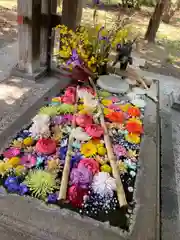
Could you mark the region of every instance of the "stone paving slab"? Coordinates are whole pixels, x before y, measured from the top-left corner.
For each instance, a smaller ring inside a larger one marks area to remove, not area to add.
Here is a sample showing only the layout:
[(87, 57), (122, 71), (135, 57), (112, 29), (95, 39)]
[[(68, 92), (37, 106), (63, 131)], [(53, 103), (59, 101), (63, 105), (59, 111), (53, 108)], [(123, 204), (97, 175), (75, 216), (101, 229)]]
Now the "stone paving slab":
[[(2, 81), (0, 84), (0, 151), (6, 146), (8, 142), (16, 132), (22, 128), (24, 124), (28, 124), (31, 119), (36, 113), (39, 108), (45, 104), (45, 98), (56, 95), (59, 91), (70, 83), (70, 79), (64, 78), (59, 79), (54, 77), (50, 77), (44, 78), (41, 82), (37, 83), (29, 80), (11, 77), (10, 79)], [(23, 114), (23, 120), (21, 117)]]

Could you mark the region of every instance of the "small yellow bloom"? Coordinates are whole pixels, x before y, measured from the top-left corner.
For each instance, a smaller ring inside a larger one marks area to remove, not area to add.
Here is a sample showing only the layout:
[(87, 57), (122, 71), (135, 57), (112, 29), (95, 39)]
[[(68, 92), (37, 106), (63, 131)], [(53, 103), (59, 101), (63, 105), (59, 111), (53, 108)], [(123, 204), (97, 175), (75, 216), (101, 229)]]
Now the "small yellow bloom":
[(138, 134), (132, 133), (128, 133), (130, 134), (125, 135), (125, 140), (129, 142), (130, 143), (135, 144), (139, 144), (140, 142), (140, 135)]
[(13, 157), (7, 160), (8, 164), (9, 164), (13, 167), (17, 167), (20, 163), (20, 158), (18, 157)]
[(111, 173), (112, 172), (112, 168), (107, 164), (103, 164), (105, 165), (102, 165), (100, 169), (101, 169), (102, 172), (106, 172)]
[(105, 99), (101, 100), (101, 102), (104, 106), (108, 106), (112, 104), (112, 100), (108, 99)]
[(93, 144), (91, 143), (93, 142), (88, 142), (81, 145), (81, 154), (85, 156), (86, 157), (90, 157), (94, 156), (97, 152), (97, 149), (95, 145)]
[(23, 144), (26, 146), (32, 146), (34, 142), (35, 141), (31, 138), (33, 137), (28, 137), (23, 140)]
[(118, 163), (118, 167), (121, 174), (122, 172), (122, 174), (127, 172), (127, 166), (123, 161), (119, 161)]

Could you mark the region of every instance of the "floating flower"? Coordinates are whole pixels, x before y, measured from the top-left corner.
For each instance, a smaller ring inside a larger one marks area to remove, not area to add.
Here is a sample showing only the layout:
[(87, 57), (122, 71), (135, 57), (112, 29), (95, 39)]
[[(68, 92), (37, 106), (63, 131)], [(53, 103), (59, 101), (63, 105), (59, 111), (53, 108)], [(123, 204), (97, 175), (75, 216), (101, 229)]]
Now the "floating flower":
[(82, 165), (90, 170), (93, 174), (93, 175), (99, 172), (99, 164), (96, 160), (87, 158), (82, 158), (84, 159), (81, 159), (78, 165), (78, 168), (82, 166)]
[(127, 153), (126, 148), (121, 145), (117, 144), (116, 143), (113, 147), (114, 152), (118, 158), (119, 157), (126, 156)]
[(109, 107), (109, 105), (111, 105), (113, 103), (112, 100), (108, 99), (105, 99), (101, 100), (101, 103), (105, 106)]
[(15, 140), (17, 139), (13, 140), (13, 141), (11, 145), (16, 148), (23, 148), (24, 147), (23, 143), (23, 139), (21, 140)]
[(108, 108), (104, 108), (103, 110), (105, 116), (106, 115), (112, 112), (114, 110), (112, 110)]
[(118, 161), (118, 167), (121, 174), (123, 174), (127, 172), (127, 165), (122, 161)]
[(91, 139), (91, 137), (80, 127), (76, 127), (78, 128), (73, 129), (71, 133), (71, 136), (77, 140), (80, 141), (87, 141)]
[(21, 161), (19, 157), (13, 157), (7, 160), (7, 162), (11, 165), (13, 166), (11, 167), (16, 167), (20, 164), (20, 160)]
[(106, 159), (97, 155), (95, 159), (96, 159), (96, 161), (102, 165), (106, 164), (108, 161), (108, 159)]
[(25, 174), (26, 169), (25, 166), (21, 165), (18, 165), (14, 170), (16, 176), (21, 176), (24, 172)]
[(138, 155), (136, 151), (137, 150), (133, 150), (129, 149), (127, 153), (127, 156), (131, 158), (136, 158)]
[(107, 164), (103, 164), (105, 165), (102, 165), (100, 169), (101, 169), (102, 172), (106, 172), (111, 174), (112, 170), (112, 168)]
[(79, 104), (78, 107), (79, 112), (80, 111), (84, 109), (84, 105), (83, 104)]
[(135, 133), (130, 133), (126, 135), (125, 136), (125, 140), (129, 142), (130, 143), (135, 144), (139, 144), (140, 142), (140, 135)]
[(54, 102), (61, 103), (61, 97), (53, 97), (51, 100), (51, 102)]
[(112, 197), (113, 195), (113, 193), (116, 189), (116, 180), (110, 176), (110, 174), (106, 172), (100, 172), (93, 177), (93, 181), (91, 186), (94, 193), (101, 195), (103, 197), (108, 197), (108, 196)]
[(115, 111), (116, 111), (120, 110), (120, 107), (119, 106), (115, 104), (111, 104), (110, 106), (109, 104), (109, 109), (111, 109)]
[(4, 152), (3, 151), (3, 156), (6, 158), (10, 158), (18, 156), (20, 153), (20, 149), (18, 148), (12, 147), (10, 148)]
[(9, 192), (13, 193), (17, 193), (19, 190), (19, 185), (17, 177), (15, 177), (9, 176), (6, 180), (4, 184), (8, 191)]
[(104, 156), (107, 152), (106, 148), (103, 146), (98, 146), (97, 148), (97, 152), (100, 156)]
[(91, 115), (85, 114), (78, 114), (76, 117), (76, 124), (81, 127), (85, 127), (86, 125), (91, 124), (93, 123), (93, 119)]
[(68, 200), (69, 200), (74, 207), (82, 207), (82, 205), (84, 201), (83, 198), (84, 200), (84, 195), (85, 197), (88, 193), (88, 189), (84, 189), (79, 187), (80, 186), (74, 185), (70, 187), (69, 187), (67, 195)]
[(94, 156), (97, 152), (97, 147), (91, 142), (87, 142), (89, 143), (85, 143), (81, 145), (81, 154), (88, 158), (89, 157), (90, 157)]
[(111, 96), (110, 98), (114, 104), (115, 103), (116, 103), (120, 101), (120, 99), (119, 98), (115, 96)]
[(132, 104), (128, 103), (127, 104), (119, 105), (120, 109), (124, 112), (127, 112), (130, 106), (131, 108)]
[(93, 175), (91, 171), (82, 164), (77, 168), (73, 168), (71, 171), (70, 176), (70, 184), (73, 185), (79, 186), (79, 187), (87, 189), (90, 185), (91, 184)]
[(56, 150), (56, 142), (52, 139), (48, 139), (42, 138), (41, 140), (40, 138), (36, 144), (36, 152), (38, 153), (47, 154), (51, 154), (55, 152)]
[(28, 189), (27, 185), (26, 185), (22, 183), (19, 185), (19, 194), (22, 196), (28, 193), (29, 189)]
[(36, 160), (35, 156), (31, 155), (32, 154), (29, 154), (25, 155), (21, 157), (21, 164), (23, 165), (27, 168), (31, 168), (36, 165)]
[(58, 196), (57, 195), (56, 193), (52, 193), (48, 195), (47, 199), (47, 203), (51, 204), (55, 204), (57, 201)]
[(137, 167), (136, 163), (132, 161), (130, 160), (132, 159), (125, 159), (124, 161), (128, 168), (132, 169), (132, 170), (136, 171)]
[(134, 106), (130, 107), (129, 106), (127, 113), (132, 117), (140, 117), (141, 113), (138, 107)]
[(85, 130), (89, 136), (93, 137), (94, 138), (99, 138), (103, 135), (104, 131), (102, 127), (100, 125), (96, 124), (88, 124), (85, 128)]
[(123, 112), (112, 112), (108, 114), (107, 113), (106, 118), (112, 122), (121, 123), (123, 123), (125, 118), (124, 119), (124, 115)]
[(23, 140), (23, 144), (26, 146), (32, 146), (34, 142), (33, 138), (32, 137), (28, 137)]
[(140, 121), (141, 120), (138, 120), (134, 118), (135, 119), (131, 119), (126, 122), (126, 128), (129, 133), (134, 133), (139, 134), (143, 133), (143, 129), (142, 124)]
[(61, 97), (63, 103), (68, 104), (74, 104), (75, 102), (75, 96), (74, 95), (70, 96), (67, 96), (65, 95)]

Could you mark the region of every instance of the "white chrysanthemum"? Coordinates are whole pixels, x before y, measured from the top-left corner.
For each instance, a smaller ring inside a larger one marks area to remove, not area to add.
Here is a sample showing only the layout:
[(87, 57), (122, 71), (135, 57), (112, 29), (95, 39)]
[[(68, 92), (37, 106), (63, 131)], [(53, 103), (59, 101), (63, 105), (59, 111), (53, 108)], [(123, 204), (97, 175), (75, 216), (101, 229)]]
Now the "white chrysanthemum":
[(34, 137), (49, 137), (50, 135), (49, 125), (50, 123), (50, 117), (47, 115), (43, 114), (40, 114), (36, 115), (33, 119), (33, 123), (30, 129), (28, 130), (31, 132), (31, 136)]
[(93, 177), (92, 188), (93, 192), (102, 196), (103, 197), (109, 197), (107, 196), (113, 197), (113, 191), (117, 190), (116, 189), (116, 184), (115, 179), (111, 177), (109, 173), (105, 172), (100, 172)]
[(77, 140), (80, 141), (87, 141), (91, 139), (91, 138), (86, 132), (85, 133), (81, 127), (76, 127), (78, 128), (73, 129), (71, 133), (71, 136)]

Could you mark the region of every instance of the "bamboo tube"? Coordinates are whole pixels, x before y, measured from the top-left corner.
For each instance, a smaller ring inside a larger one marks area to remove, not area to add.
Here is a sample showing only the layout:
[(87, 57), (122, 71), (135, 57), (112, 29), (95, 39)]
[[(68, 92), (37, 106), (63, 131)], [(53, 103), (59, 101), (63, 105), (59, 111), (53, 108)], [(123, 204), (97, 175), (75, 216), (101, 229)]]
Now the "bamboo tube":
[(92, 79), (90, 77), (89, 80), (96, 94), (99, 106), (100, 115), (100, 119), (101, 125), (104, 130), (104, 140), (107, 151), (108, 159), (109, 159), (112, 170), (113, 177), (115, 178), (116, 182), (117, 191), (117, 195), (120, 207), (127, 206), (127, 202), (123, 186), (118, 169), (117, 164), (117, 160), (113, 152), (112, 145), (108, 132), (106, 124), (104, 119), (104, 115), (102, 109), (99, 99), (96, 87)]
[[(67, 191), (69, 178), (70, 170), (70, 165), (72, 154), (72, 146), (74, 139), (74, 138), (70, 133), (69, 138), (68, 147), (65, 159), (65, 164), (63, 170), (61, 183), (59, 193), (58, 200), (66, 200)], [(78, 97), (78, 93), (77, 95), (78, 86), (76, 89), (76, 99), (75, 108), (75, 112), (72, 123), (72, 127), (73, 129), (76, 127), (75, 114), (77, 113), (77, 109), (78, 103), (77, 105)]]

